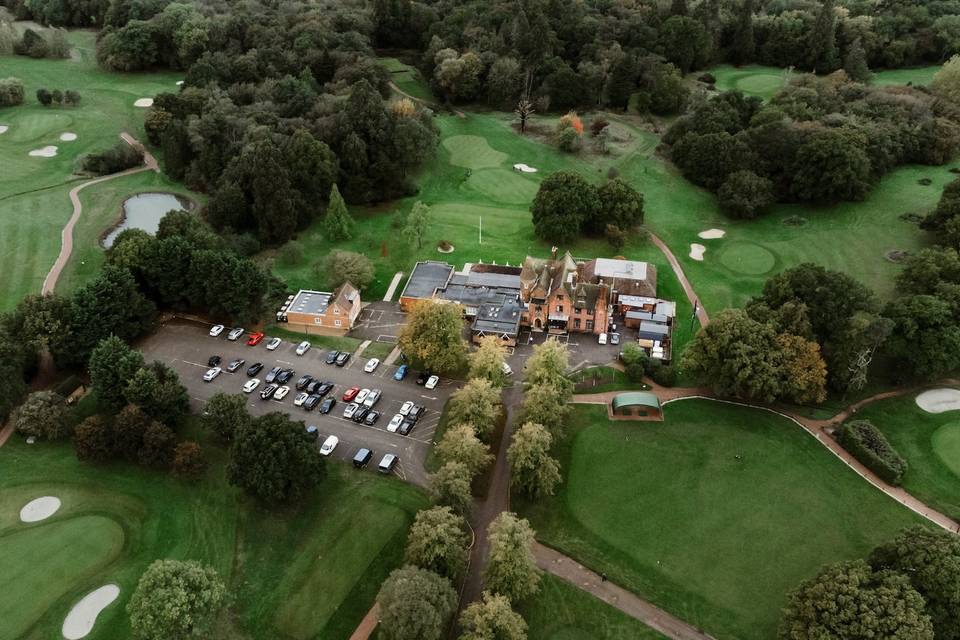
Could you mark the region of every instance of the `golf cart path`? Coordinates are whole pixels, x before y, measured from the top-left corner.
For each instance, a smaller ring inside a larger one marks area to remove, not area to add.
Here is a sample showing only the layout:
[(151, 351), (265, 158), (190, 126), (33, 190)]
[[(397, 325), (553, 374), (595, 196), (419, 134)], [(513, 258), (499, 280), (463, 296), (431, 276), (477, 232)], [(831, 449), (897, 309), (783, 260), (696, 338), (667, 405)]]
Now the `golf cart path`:
[[(702, 399), (764, 410), (776, 414), (789, 420), (801, 427), (856, 473), (872, 485), (907, 508), (943, 529), (960, 534), (960, 523), (916, 498), (901, 487), (891, 485), (882, 480), (839, 445), (827, 430), (837, 427), (864, 406), (877, 401), (900, 396), (929, 387), (960, 384), (959, 380), (949, 379), (930, 385), (914, 386), (876, 394), (852, 404), (830, 418), (821, 420), (804, 417), (780, 407), (718, 398), (709, 388), (668, 388), (657, 385), (648, 380), (652, 391), (660, 400), (662, 406), (683, 399)], [(608, 404), (620, 391), (594, 394), (578, 394), (573, 397), (572, 403), (591, 404)]]
[(393, 277), (386, 293), (384, 296), (383, 301), (391, 301), (398, 286), (404, 274), (402, 271), (397, 271)]
[(709, 323), (709, 319), (708, 314), (690, 282), (687, 278), (679, 262), (666, 243), (659, 238), (655, 233), (649, 231), (649, 236), (654, 245), (658, 247), (667, 259), (674, 273), (678, 279), (687, 297), (691, 304), (695, 305), (697, 309), (696, 314), (701, 327), (706, 327)]
[(78, 193), (87, 187), (120, 177), (134, 174), (149, 170), (159, 172), (159, 166), (153, 155), (137, 140), (124, 131), (120, 136), (127, 144), (143, 151), (144, 159), (144, 165), (84, 182), (70, 190), (69, 197), (73, 206), (73, 213), (61, 233), (61, 249), (59, 255), (46, 276), (41, 289), (41, 294), (48, 294), (53, 292), (63, 269), (66, 265), (72, 253), (73, 243), (73, 230), (82, 212), (82, 207)]
[(379, 604), (375, 602), (351, 635), (349, 640), (368, 640), (379, 623)]
[(712, 636), (677, 618), (662, 609), (619, 586), (601, 578), (601, 576), (572, 559), (549, 547), (535, 542), (532, 551), (537, 563), (540, 568), (601, 600), (643, 623), (673, 640), (714, 640)]

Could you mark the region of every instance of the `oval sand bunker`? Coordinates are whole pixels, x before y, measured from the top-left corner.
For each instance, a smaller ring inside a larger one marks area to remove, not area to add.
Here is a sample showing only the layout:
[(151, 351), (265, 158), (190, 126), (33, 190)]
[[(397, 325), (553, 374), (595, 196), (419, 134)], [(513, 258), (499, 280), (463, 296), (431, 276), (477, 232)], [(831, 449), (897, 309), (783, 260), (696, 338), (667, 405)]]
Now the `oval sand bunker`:
[(697, 261), (703, 261), (706, 248), (704, 245), (697, 243), (692, 243), (690, 246), (690, 250), (689, 257)]
[(0, 134), (1, 134), (5, 133), (8, 129), (9, 128), (8, 125), (0, 125)]
[(135, 101), (134, 104), (135, 107), (145, 108), (153, 106), (153, 98), (140, 98)]
[(58, 147), (53, 145), (49, 145), (38, 149), (36, 149), (29, 151), (28, 155), (35, 157), (53, 157), (57, 155)]
[(703, 239), (716, 239), (723, 238), (726, 234), (725, 230), (714, 228), (709, 229), (699, 233), (698, 236)]
[(520, 172), (525, 173), (536, 173), (538, 170), (535, 168), (528, 165), (524, 163), (518, 163), (513, 165), (514, 169)]
[(75, 141), (77, 138), (77, 134), (72, 132), (65, 132), (60, 135), (59, 139), (62, 141)]
[(33, 500), (26, 504), (20, 511), (20, 518), (22, 522), (35, 522), (43, 520), (53, 515), (61, 507), (61, 502), (59, 498), (51, 496), (44, 496)]
[(78, 640), (86, 636), (91, 632), (100, 612), (117, 599), (120, 589), (116, 584), (107, 584), (89, 593), (73, 606), (64, 621), (62, 629), (62, 636), (68, 640)]
[(936, 414), (954, 410), (960, 410), (960, 390), (947, 388), (939, 388), (926, 391), (918, 395), (915, 400), (917, 405), (925, 411)]

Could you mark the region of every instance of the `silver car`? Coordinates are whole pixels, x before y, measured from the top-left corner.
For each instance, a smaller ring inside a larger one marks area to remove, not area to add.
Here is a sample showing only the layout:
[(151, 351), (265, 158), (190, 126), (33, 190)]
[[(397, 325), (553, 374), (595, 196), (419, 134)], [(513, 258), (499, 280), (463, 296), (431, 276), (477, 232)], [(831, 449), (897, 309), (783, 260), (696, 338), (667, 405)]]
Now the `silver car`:
[(311, 343), (307, 341), (303, 341), (299, 343), (296, 349), (296, 355), (301, 356), (305, 354), (311, 347)]
[(239, 327), (231, 330), (228, 335), (228, 340), (232, 341), (236, 341), (238, 339), (244, 334), (245, 330)]
[(370, 391), (362, 402), (366, 407), (371, 408), (377, 403), (382, 394), (382, 389), (374, 389)]
[(203, 379), (206, 382), (210, 382), (216, 378), (221, 372), (221, 367), (213, 367), (205, 372)]

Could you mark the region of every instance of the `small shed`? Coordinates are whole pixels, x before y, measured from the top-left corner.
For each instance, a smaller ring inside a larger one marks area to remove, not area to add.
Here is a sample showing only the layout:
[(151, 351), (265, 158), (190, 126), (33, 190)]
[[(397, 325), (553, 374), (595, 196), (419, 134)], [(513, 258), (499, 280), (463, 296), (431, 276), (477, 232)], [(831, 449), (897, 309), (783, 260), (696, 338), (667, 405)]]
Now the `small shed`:
[(614, 396), (611, 403), (610, 411), (612, 419), (627, 420), (663, 420), (662, 410), (659, 400), (655, 394), (643, 391), (621, 393)]

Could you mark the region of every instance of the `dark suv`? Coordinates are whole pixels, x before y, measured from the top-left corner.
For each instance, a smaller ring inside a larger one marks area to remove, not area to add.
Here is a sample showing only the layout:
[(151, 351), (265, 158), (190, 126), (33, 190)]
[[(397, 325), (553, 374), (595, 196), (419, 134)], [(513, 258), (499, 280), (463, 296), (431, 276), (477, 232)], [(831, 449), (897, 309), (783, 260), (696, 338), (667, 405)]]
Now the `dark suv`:
[(301, 391), (307, 388), (308, 385), (314, 380), (312, 376), (308, 374), (304, 374), (306, 375), (301, 376), (295, 385), (297, 390)]
[(366, 466), (373, 457), (373, 452), (365, 447), (358, 450), (353, 459), (353, 465), (357, 468), (362, 468)]
[(246, 373), (249, 377), (253, 377), (263, 369), (263, 364), (260, 362), (256, 362), (247, 369)]
[(339, 355), (339, 352), (335, 350), (328, 351), (328, 353), (325, 360), (326, 364), (330, 365), (336, 362)]
[(335, 363), (337, 367), (341, 367), (345, 366), (351, 356), (351, 354), (347, 352), (341, 352), (337, 355)]

